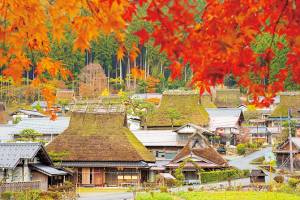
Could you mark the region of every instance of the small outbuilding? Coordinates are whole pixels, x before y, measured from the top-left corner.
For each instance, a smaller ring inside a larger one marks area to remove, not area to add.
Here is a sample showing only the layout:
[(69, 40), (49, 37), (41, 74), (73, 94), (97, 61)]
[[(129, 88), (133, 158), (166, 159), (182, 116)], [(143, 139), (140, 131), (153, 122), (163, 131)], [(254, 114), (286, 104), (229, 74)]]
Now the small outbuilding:
[(250, 182), (253, 183), (265, 183), (265, 177), (267, 176), (263, 170), (259, 169), (253, 169), (250, 174)]

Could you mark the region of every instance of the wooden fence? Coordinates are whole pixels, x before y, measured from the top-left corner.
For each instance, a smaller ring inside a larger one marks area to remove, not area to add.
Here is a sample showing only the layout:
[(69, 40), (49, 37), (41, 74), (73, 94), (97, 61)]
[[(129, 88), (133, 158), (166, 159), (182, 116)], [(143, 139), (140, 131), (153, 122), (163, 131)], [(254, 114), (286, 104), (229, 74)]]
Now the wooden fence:
[(19, 191), (23, 191), (29, 189), (40, 189), (41, 186), (40, 181), (32, 181), (30, 182), (20, 182), (4, 183), (0, 184), (0, 193), (7, 191), (17, 192)]

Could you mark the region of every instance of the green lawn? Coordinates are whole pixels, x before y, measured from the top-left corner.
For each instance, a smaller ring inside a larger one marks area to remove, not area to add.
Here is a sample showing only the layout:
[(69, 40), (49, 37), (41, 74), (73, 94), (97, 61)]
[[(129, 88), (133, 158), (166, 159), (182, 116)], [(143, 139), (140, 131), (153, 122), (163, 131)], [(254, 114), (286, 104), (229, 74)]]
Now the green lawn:
[(138, 194), (137, 199), (138, 200), (299, 200), (300, 196), (295, 195), (291, 194), (282, 193), (268, 192), (234, 192), (231, 191), (227, 192), (183, 192), (179, 193), (174, 196), (170, 194), (164, 193), (155, 193), (152, 195), (148, 193), (142, 193)]

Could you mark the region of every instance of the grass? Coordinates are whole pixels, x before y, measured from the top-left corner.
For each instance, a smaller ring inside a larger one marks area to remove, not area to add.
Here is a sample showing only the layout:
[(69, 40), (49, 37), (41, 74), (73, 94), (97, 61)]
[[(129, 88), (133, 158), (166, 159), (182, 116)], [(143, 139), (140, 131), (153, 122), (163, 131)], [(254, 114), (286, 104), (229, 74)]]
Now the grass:
[(172, 195), (168, 193), (139, 193), (136, 198), (136, 200), (174, 200), (175, 197)]
[(268, 192), (238, 192), (231, 191), (227, 192), (190, 192), (180, 193), (179, 195), (182, 199), (187, 200), (238, 200), (299, 200), (300, 197), (296, 195), (288, 194), (284, 193)]
[(300, 198), (298, 195), (289, 194), (285, 193), (267, 192), (251, 192), (223, 191), (221, 192), (181, 192), (175, 195), (172, 195), (168, 193), (141, 193), (137, 195), (137, 200), (299, 200)]
[(128, 190), (129, 189), (123, 188), (102, 188), (98, 187), (100, 188), (94, 187), (80, 187), (76, 190), (80, 193), (87, 193), (102, 192), (127, 192)]

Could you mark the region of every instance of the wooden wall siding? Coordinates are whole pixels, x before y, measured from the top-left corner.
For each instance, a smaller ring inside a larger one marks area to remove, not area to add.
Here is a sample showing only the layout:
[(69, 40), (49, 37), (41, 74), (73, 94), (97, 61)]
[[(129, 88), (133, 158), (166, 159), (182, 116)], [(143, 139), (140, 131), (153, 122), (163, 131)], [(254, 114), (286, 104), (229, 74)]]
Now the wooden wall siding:
[(48, 176), (43, 174), (39, 172), (34, 171), (33, 173), (32, 171), (32, 180), (35, 181), (40, 181), (40, 186), (41, 190), (46, 191), (48, 190)]
[(83, 185), (90, 184), (91, 184), (90, 175), (90, 168), (82, 168), (82, 183)]
[(103, 169), (98, 168), (94, 168), (94, 176), (93, 181), (94, 179), (94, 184), (97, 186), (103, 186), (104, 184), (104, 173)]

